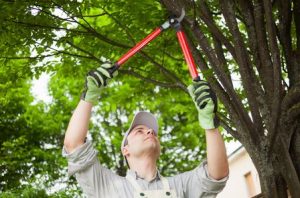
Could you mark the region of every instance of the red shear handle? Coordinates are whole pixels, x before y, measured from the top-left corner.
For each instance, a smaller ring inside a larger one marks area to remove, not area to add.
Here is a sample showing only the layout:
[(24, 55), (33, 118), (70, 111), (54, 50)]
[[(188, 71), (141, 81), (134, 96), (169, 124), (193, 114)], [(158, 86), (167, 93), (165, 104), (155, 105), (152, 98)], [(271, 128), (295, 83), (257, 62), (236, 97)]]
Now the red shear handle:
[(188, 65), (190, 74), (195, 82), (200, 80), (200, 78), (198, 74), (194, 60), (191, 54), (191, 52), (186, 39), (185, 34), (181, 29), (180, 27), (177, 31), (177, 36), (181, 47), (184, 54), (185, 59)]
[(141, 41), (138, 43), (125, 54), (117, 61), (117, 65), (120, 66), (125, 62), (132, 56), (136, 53), (151, 41), (159, 35), (162, 31), (161, 27), (157, 28), (145, 38)]

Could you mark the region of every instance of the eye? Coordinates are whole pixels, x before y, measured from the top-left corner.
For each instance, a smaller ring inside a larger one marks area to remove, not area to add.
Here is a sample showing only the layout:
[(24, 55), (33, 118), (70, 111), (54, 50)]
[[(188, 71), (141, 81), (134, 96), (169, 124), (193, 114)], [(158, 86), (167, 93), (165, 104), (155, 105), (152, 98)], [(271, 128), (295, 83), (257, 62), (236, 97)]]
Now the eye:
[(140, 129), (136, 131), (136, 133), (140, 133), (144, 132)]

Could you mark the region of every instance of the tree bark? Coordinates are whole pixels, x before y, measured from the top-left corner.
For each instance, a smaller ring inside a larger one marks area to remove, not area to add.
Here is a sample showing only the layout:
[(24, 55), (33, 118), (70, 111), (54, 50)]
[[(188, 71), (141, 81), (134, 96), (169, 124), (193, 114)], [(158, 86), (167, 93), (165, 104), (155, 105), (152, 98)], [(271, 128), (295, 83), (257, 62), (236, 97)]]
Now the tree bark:
[[(289, 190), (292, 197), (300, 197), (300, 104), (299, 100), (300, 96), (300, 66), (299, 37), (300, 17), (295, 15), (299, 10), (292, 11), (289, 4), (285, 5), (283, 0), (279, 1), (262, 0), (251, 1), (247, 0), (237, 1), (229, 0), (213, 1), (213, 7), (206, 0), (201, 0), (196, 3), (199, 10), (194, 10), (194, 17), (186, 16), (183, 22), (186, 28), (192, 32), (191, 42), (196, 61), (202, 70), (212, 69), (215, 75), (207, 78), (230, 115), (225, 117), (232, 117), (232, 135), (240, 141), (247, 150), (257, 169), (260, 179), (263, 197), (270, 198), (283, 198), (288, 197), (287, 190)], [(232, 58), (237, 63), (246, 97), (239, 98), (236, 90), (228, 80), (233, 80), (220, 73), (225, 71), (218, 70), (220, 65), (226, 65), (228, 53), (232, 54)], [(178, 5), (172, 0), (162, 0), (162, 2), (169, 11), (178, 15), (183, 5), (189, 5), (190, 0), (180, 0)], [(282, 70), (285, 65), (288, 71), (289, 90), (286, 90), (282, 82), (284, 77)], [(225, 19), (227, 26), (222, 28), (219, 23), (214, 22), (214, 18), (212, 10), (214, 10), (214, 14)], [(296, 36), (291, 35), (290, 25), (292, 12), (294, 16), (296, 31)], [(290, 46), (291, 39), (287, 36), (297, 38), (296, 49), (292, 50)], [(240, 101), (236, 102), (237, 98), (242, 100), (246, 98), (249, 104), (249, 109), (242, 105)], [(294, 7), (299, 8), (300, 0), (294, 0)], [(244, 25), (247, 29), (242, 31), (238, 25)], [(203, 25), (208, 29), (209, 33), (203, 32)], [(224, 120), (225, 125), (229, 129), (228, 120)], [(275, 8), (280, 13), (280, 17), (274, 12)], [(277, 19), (285, 24), (276, 24)], [(227, 48), (227, 54), (222, 47)], [(251, 117), (245, 111), (251, 112)], [(256, 103), (264, 103), (260, 105)]]
[(300, 178), (300, 146), (300, 127), (298, 124), (297, 128), (292, 137), (291, 146), (290, 144), (290, 149), (291, 157), (295, 167), (298, 177), (299, 180)]
[[(251, 147), (249, 153), (253, 161), (258, 172), (260, 178), (261, 188), (264, 197), (269, 198), (280, 198), (287, 197), (287, 192), (288, 188), (290, 192), (293, 197), (300, 197), (300, 184), (295, 170), (294, 165), (289, 155), (288, 148), (283, 140), (277, 137), (276, 146), (271, 155), (266, 152), (262, 147), (259, 152), (255, 153)], [(279, 133), (283, 131), (277, 132)]]

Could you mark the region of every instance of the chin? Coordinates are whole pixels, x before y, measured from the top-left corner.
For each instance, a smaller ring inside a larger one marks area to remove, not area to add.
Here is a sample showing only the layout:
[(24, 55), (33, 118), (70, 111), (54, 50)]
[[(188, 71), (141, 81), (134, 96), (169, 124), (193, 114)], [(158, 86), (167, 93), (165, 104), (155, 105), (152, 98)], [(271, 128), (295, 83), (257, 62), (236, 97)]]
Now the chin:
[(155, 153), (159, 158), (160, 154), (160, 150), (161, 152), (160, 148), (160, 144), (154, 143), (150, 144), (144, 149), (147, 150), (152, 153)]

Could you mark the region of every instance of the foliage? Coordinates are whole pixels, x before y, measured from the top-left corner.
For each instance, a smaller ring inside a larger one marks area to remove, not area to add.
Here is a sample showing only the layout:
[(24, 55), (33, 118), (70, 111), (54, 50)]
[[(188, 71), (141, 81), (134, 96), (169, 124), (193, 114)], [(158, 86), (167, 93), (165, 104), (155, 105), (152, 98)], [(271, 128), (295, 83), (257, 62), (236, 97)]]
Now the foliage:
[[(105, 59), (115, 61), (138, 41), (149, 33), (166, 19), (167, 14), (158, 1), (110, 1), (106, 0), (82, 1), (16, 1), (1, 1), (0, 27), (1, 65), (0, 71), (1, 91), (0, 150), (1, 154), (0, 165), (1, 169), (0, 182), (0, 189), (6, 197), (21, 195), (25, 197), (35, 196), (44, 197), (52, 196), (60, 197), (80, 195), (73, 180), (66, 181), (66, 161), (61, 155), (63, 136), (72, 112), (78, 102), (87, 71), (96, 67)], [(120, 70), (118, 75), (108, 88), (103, 91), (99, 104), (95, 109), (90, 131), (95, 146), (99, 151), (99, 158), (102, 164), (121, 174), (125, 173), (126, 168), (119, 149), (122, 135), (128, 127), (134, 111), (141, 110), (149, 110), (158, 116), (161, 130), (162, 152), (159, 167), (163, 175), (171, 175), (194, 168), (205, 156), (205, 144), (203, 131), (198, 125), (196, 108), (185, 90), (186, 84), (190, 83), (190, 78), (174, 32), (170, 31), (164, 33), (140, 53), (136, 55)], [(44, 72), (52, 76), (49, 85), (49, 92), (53, 99), (50, 105), (35, 101), (30, 92), (30, 80)], [(54, 192), (49, 190), (57, 184), (64, 186)], [(150, 11), (146, 13), (140, 11), (146, 8)]]

